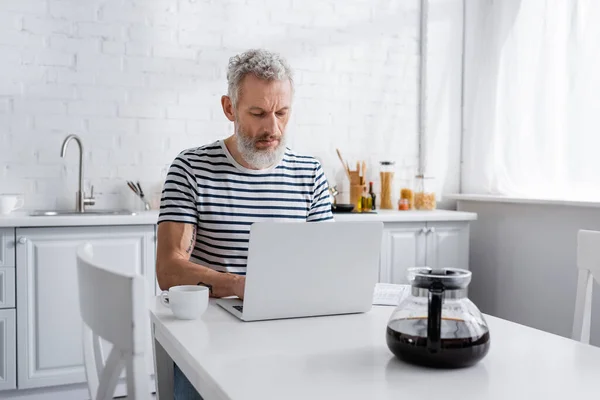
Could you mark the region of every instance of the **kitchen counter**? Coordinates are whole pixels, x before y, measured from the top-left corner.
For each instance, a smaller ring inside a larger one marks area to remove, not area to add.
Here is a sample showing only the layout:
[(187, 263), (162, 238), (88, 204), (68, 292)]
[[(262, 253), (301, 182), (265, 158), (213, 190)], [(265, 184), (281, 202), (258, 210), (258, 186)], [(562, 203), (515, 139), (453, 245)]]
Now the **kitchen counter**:
[(0, 227), (55, 227), (78, 226), (108, 226), (131, 225), (152, 225), (156, 224), (158, 216), (158, 211), (140, 211), (133, 215), (76, 215), (54, 216), (31, 216), (26, 212), (14, 212), (8, 215), (0, 216)]
[[(46, 227), (69, 226), (107, 226), (130, 225), (155, 225), (158, 218), (158, 211), (141, 211), (134, 215), (77, 215), (55, 216), (30, 216), (25, 212), (16, 212), (6, 216), (0, 216), (0, 227)], [(471, 221), (477, 219), (477, 214), (473, 213), (443, 210), (427, 211), (404, 211), (380, 210), (376, 213), (370, 214), (342, 213), (334, 213), (335, 221), (371, 221), (394, 222), (431, 222), (454, 221)]]
[(591, 201), (568, 199), (553, 199), (531, 198), (511, 196), (489, 195), (465, 194), (454, 194), (450, 195), (444, 195), (445, 199), (455, 200), (459, 201), (480, 202), (496, 203), (519, 204), (545, 205), (548, 206), (565, 206), (589, 208), (600, 208), (600, 202), (596, 201)]
[(477, 213), (463, 212), (444, 210), (422, 211), (406, 211), (384, 210), (379, 210), (375, 213), (369, 213), (365, 214), (355, 213), (334, 213), (334, 217), (336, 221), (371, 221), (394, 222), (433, 222), (456, 221), (472, 221), (477, 219)]

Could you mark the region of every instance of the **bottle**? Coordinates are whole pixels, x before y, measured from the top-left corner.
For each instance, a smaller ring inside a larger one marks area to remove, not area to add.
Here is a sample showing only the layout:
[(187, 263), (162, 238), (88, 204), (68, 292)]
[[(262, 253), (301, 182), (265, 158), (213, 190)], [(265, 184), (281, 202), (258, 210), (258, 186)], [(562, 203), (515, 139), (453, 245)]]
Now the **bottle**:
[(373, 181), (369, 182), (369, 193), (371, 200), (371, 210), (376, 210), (376, 196), (373, 190)]
[(371, 210), (371, 199), (367, 191), (366, 187), (363, 187), (363, 191), (361, 199), (361, 212), (367, 212)]

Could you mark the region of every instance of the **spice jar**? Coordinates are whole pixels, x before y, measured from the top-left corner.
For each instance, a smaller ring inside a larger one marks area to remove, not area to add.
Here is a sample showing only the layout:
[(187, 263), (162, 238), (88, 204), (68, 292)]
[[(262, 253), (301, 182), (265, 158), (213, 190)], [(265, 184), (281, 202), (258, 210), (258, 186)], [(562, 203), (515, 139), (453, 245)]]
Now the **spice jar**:
[(401, 189), (400, 190), (400, 198), (399, 205), (402, 200), (406, 200), (407, 206), (408, 211), (414, 209), (414, 197), (413, 184), (412, 179), (410, 179), (408, 174), (405, 174), (406, 178), (401, 180), (400, 185)]
[(426, 177), (423, 175), (417, 175), (416, 178), (416, 187), (414, 195), (414, 206), (416, 210), (432, 210), (436, 209), (435, 180), (433, 177)]
[(403, 200), (402, 197), (399, 201), (399, 205), (398, 209), (401, 211), (406, 211), (410, 209), (409, 207), (409, 203), (408, 199), (404, 198)]
[(393, 209), (392, 196), (392, 184), (394, 177), (394, 161), (380, 161), (380, 179), (381, 183), (380, 202), (380, 209)]

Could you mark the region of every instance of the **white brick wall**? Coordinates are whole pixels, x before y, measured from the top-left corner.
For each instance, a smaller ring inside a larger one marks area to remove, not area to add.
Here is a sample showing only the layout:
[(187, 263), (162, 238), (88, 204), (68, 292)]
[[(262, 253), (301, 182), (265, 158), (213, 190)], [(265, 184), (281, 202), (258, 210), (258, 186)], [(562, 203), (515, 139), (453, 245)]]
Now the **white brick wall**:
[(159, 193), (166, 168), (179, 151), (227, 136), (233, 129), (222, 113), (219, 97), (226, 92), (225, 70), (229, 56), (250, 47), (263, 47), (282, 52), (296, 70), (297, 95), (290, 130), (290, 146), (321, 158), (330, 182), (346, 186), (334, 149), (338, 146), (351, 165), (363, 158), (369, 162), (370, 179), (377, 180), (378, 160), (393, 159), (401, 166), (417, 167), (418, 50), (419, 0), (366, 1), (362, 0), (218, 0), (21, 0), (0, 2), (0, 184), (0, 192), (24, 192), (28, 208), (74, 207), (77, 173), (76, 149), (71, 147), (65, 160), (59, 157), (62, 140), (71, 132), (80, 135), (84, 141), (87, 184), (94, 184), (98, 207), (139, 206), (128, 192), (124, 180), (139, 180), (149, 193)]

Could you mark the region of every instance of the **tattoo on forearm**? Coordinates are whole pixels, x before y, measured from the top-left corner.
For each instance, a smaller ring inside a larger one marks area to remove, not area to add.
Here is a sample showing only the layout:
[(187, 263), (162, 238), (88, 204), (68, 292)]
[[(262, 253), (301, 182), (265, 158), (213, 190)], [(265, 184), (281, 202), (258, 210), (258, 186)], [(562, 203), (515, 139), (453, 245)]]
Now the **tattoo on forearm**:
[(192, 250), (193, 250), (196, 239), (196, 226), (193, 227), (192, 237), (191, 237), (189, 246), (186, 253), (191, 254)]

